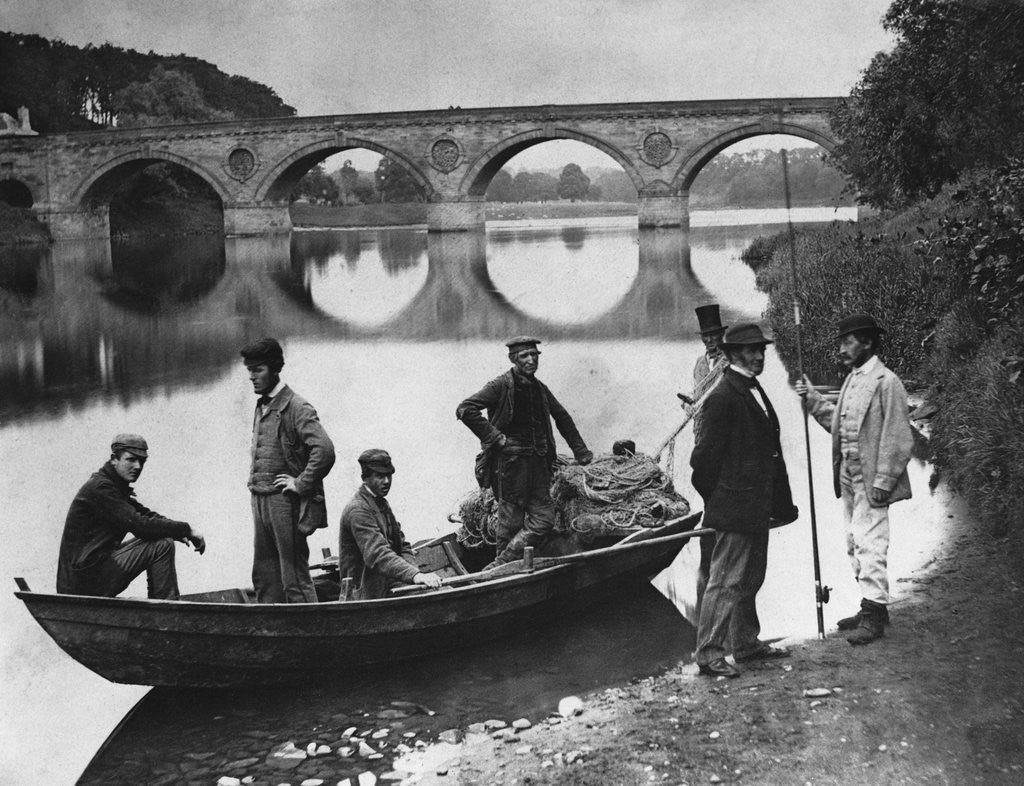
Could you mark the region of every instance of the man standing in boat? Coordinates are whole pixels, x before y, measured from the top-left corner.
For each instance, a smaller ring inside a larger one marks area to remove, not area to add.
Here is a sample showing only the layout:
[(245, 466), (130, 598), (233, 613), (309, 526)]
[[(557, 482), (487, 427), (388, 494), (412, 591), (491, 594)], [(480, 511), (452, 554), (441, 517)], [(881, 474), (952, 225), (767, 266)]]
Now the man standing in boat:
[[(169, 519), (141, 505), (136, 499), (131, 485), (138, 479), (148, 458), (148, 443), (138, 434), (118, 434), (112, 442), (110, 459), (83, 485), (72, 502), (67, 515), (60, 547), (56, 588), (58, 593), (114, 597), (123, 592), (142, 571), (147, 573), (148, 598), (177, 600), (179, 596), (175, 565), (174, 540), (187, 542), (201, 554), (205, 551), (205, 537), (188, 523)], [(126, 542), (123, 538), (129, 533), (136, 536)]]
[(341, 579), (353, 579), (353, 599), (373, 599), (387, 597), (390, 589), (401, 584), (421, 584), (434, 589), (441, 587), (441, 577), (434, 573), (422, 572), (416, 562), (415, 556), (386, 498), (390, 490), (395, 469), (389, 453), (381, 449), (369, 449), (358, 456), (363, 482), (351, 501), (346, 505), (341, 517), (339, 559)]
[(796, 384), (797, 393), (807, 396), (809, 411), (832, 436), (834, 494), (843, 501), (848, 553), (862, 596), (860, 608), (854, 615), (839, 620), (838, 629), (851, 631), (846, 640), (855, 645), (866, 644), (882, 636), (889, 619), (887, 607), (889, 602), (887, 564), (889, 537), (888, 507), (891, 503), (912, 497), (907, 468), (913, 444), (906, 391), (901, 381), (878, 357), (883, 330), (869, 314), (854, 314), (838, 322), (839, 358), (850, 372), (844, 381), (836, 406), (824, 399), (805, 378)]
[(756, 378), (763, 372), (766, 346), (771, 342), (754, 323), (740, 323), (725, 331), (722, 346), (730, 364), (705, 402), (702, 413), (703, 425), (698, 432), (691, 460), (692, 483), (705, 502), (704, 525), (717, 531), (708, 580), (699, 616), (695, 660), (702, 675), (736, 677), (740, 672), (724, 658), (730, 650), (738, 663), (787, 657), (789, 652), (761, 641), (755, 598), (765, 579), (770, 527), (790, 522), (797, 518), (781, 448), (778, 417)]
[(477, 461), (477, 478), (482, 488), (490, 485), (498, 502), (496, 558), (489, 568), (521, 558), (525, 545), (536, 546), (550, 534), (555, 524), (555, 509), (550, 494), (551, 477), (556, 456), (552, 419), (580, 464), (589, 464), (593, 457), (568, 412), (536, 376), (539, 360), (538, 339), (521, 335), (506, 342), (511, 369), (488, 383), (479, 391), (460, 403), (455, 414), (481, 441), (482, 451)]
[(306, 538), (317, 529), (328, 525), (323, 480), (335, 462), (334, 448), (312, 405), (281, 381), (280, 373), (284, 363), (282, 347), (274, 338), (262, 338), (240, 350), (254, 391), (259, 398), (254, 412), (252, 442), (252, 462), (248, 484), (255, 528), (254, 543), (253, 583), (258, 603), (313, 602), (317, 600), (308, 565), (309, 550)]

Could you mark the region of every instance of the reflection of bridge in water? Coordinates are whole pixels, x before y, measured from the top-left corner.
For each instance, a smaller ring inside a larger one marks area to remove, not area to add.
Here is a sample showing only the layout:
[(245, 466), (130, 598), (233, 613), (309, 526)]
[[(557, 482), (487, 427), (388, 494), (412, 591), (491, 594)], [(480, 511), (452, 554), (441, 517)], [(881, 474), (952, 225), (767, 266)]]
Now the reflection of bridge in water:
[[(238, 347), (257, 335), (351, 341), (384, 339), (402, 341), (502, 338), (518, 333), (534, 333), (548, 339), (600, 339), (690, 336), (694, 307), (710, 298), (690, 269), (688, 235), (683, 230), (640, 230), (638, 274), (619, 303), (588, 323), (564, 325), (524, 314), (493, 285), (487, 269), (485, 232), (426, 234), (428, 268), (424, 287), (390, 319), (369, 328), (326, 314), (315, 305), (310, 286), (309, 265), (359, 264), (359, 246), (351, 233), (330, 233), (314, 255), (294, 253), (295, 237), (199, 238), (128, 249), (104, 241), (59, 243), (48, 249), (6, 249), (0, 257), (0, 408), (33, 409), (49, 399), (79, 401), (99, 395), (125, 401), (149, 391), (201, 385), (234, 369)], [(397, 270), (418, 264), (421, 252), (402, 242), (381, 254), (385, 269)], [(585, 235), (562, 238), (568, 243), (585, 243)]]

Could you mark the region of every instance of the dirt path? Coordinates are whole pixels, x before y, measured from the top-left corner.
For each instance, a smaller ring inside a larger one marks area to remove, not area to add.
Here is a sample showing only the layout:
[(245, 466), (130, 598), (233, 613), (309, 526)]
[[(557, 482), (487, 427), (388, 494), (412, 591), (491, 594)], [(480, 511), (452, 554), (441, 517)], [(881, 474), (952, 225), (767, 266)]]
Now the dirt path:
[[(833, 631), (824, 641), (785, 642), (794, 650), (792, 658), (744, 670), (740, 679), (712, 681), (697, 675), (693, 664), (679, 666), (666, 674), (585, 698), (584, 714), (554, 725), (538, 724), (505, 742), (484, 734), (469, 735), (458, 758), (416, 782), (427, 784), (647, 784), (760, 783), (781, 784), (1024, 783), (1024, 623), (1019, 606), (1024, 599), (1024, 550), (1019, 543), (992, 540), (977, 534), (965, 514), (954, 514), (940, 558), (901, 581), (900, 602), (893, 606), (892, 623), (884, 640), (855, 649)], [(825, 698), (805, 697), (805, 689), (828, 688), (833, 692)]]

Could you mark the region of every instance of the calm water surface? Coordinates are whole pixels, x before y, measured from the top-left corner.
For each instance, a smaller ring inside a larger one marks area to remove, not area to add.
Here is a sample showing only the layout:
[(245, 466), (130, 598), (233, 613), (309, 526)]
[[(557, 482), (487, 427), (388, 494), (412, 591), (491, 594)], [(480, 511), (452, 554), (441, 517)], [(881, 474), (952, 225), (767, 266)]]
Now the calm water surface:
[[(355, 455), (369, 447), (386, 447), (398, 466), (391, 501), (411, 540), (445, 532), (446, 516), (472, 487), (476, 440), (453, 416), (457, 402), (507, 367), (503, 340), (527, 332), (544, 338), (540, 375), (571, 412), (592, 449), (607, 452), (615, 439), (629, 438), (652, 450), (681, 418), (675, 391), (686, 391), (701, 345), (695, 334), (694, 306), (718, 301), (726, 322), (759, 318), (766, 301), (737, 254), (755, 235), (781, 230), (779, 210), (694, 215), (692, 231), (637, 231), (634, 218), (492, 223), (487, 232), (437, 236), (414, 230), (296, 231), (290, 237), (187, 240), (149, 244), (65, 243), (43, 251), (0, 250), (0, 455), (7, 470), (0, 481), (8, 540), (0, 556), (0, 577), (24, 576), (33, 589), (51, 591), (63, 518), (77, 487), (107, 459), (110, 436), (121, 431), (141, 431), (149, 441), (152, 455), (136, 488), (143, 504), (202, 529), (209, 545), (205, 556), (179, 550), (179, 579), (184, 592), (250, 584), (251, 526), (246, 478), (253, 397), (237, 352), (248, 339), (267, 334), (281, 338), (286, 352), (285, 380), (314, 403), (338, 450), (338, 462), (326, 481), (331, 527), (310, 539), (313, 553), (335, 544), (339, 512), (360, 483)], [(615, 684), (662, 668), (690, 655), (692, 632), (661, 598), (652, 596), (642, 615), (626, 603), (603, 624), (580, 622), (575, 636), (487, 649), (460, 661), (464, 680), (436, 665), (407, 672), (407, 691), (424, 704), (452, 708), (454, 723), (546, 712), (563, 694)], [(77, 776), (101, 742), (146, 689), (108, 683), (65, 657), (9, 592), (0, 597), (2, 696), (0, 782), (68, 782)], [(807, 517), (775, 534), (762, 613), (766, 635), (813, 635), (815, 625)], [(857, 603), (842, 551), (838, 509), (823, 475), (817, 483), (825, 580), (837, 587), (830, 620)], [(800, 406), (777, 359), (770, 358), (763, 380), (782, 418), (786, 455), (798, 499), (807, 499)], [(594, 646), (579, 669), (535, 668), (537, 659), (560, 653), (589, 630), (626, 641), (643, 627), (643, 657), (618, 658), (616, 648)], [(918, 564), (932, 541), (894, 531), (895, 571)], [(684, 469), (691, 445), (688, 431), (678, 441), (677, 485), (699, 507)], [(943, 518), (941, 509), (923, 493), (896, 515)], [(820, 473), (829, 468), (827, 435), (816, 428), (811, 444)], [(795, 212), (800, 221), (851, 217), (823, 210)], [(914, 466), (916, 489), (925, 490), (924, 467)], [(145, 595), (144, 578), (126, 593)], [(373, 702), (371, 681), (358, 701)]]

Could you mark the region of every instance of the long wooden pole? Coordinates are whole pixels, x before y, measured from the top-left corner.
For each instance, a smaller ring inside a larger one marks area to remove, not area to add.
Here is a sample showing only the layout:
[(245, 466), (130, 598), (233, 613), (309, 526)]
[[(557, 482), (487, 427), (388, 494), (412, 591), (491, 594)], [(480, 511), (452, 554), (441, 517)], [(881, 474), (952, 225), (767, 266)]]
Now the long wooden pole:
[[(824, 629), (823, 606), (828, 598), (822, 586), (814, 493), (807, 400), (805, 395), (800, 397), (803, 415), (810, 508), (813, 562), (818, 638), (825, 639)], [(790, 253), (790, 264), (792, 280), (794, 320), (796, 335), (797, 371), (800, 380), (804, 376), (802, 359), (801, 320), (795, 247), (795, 235), (791, 217), (791, 206), (787, 150), (781, 149)]]

